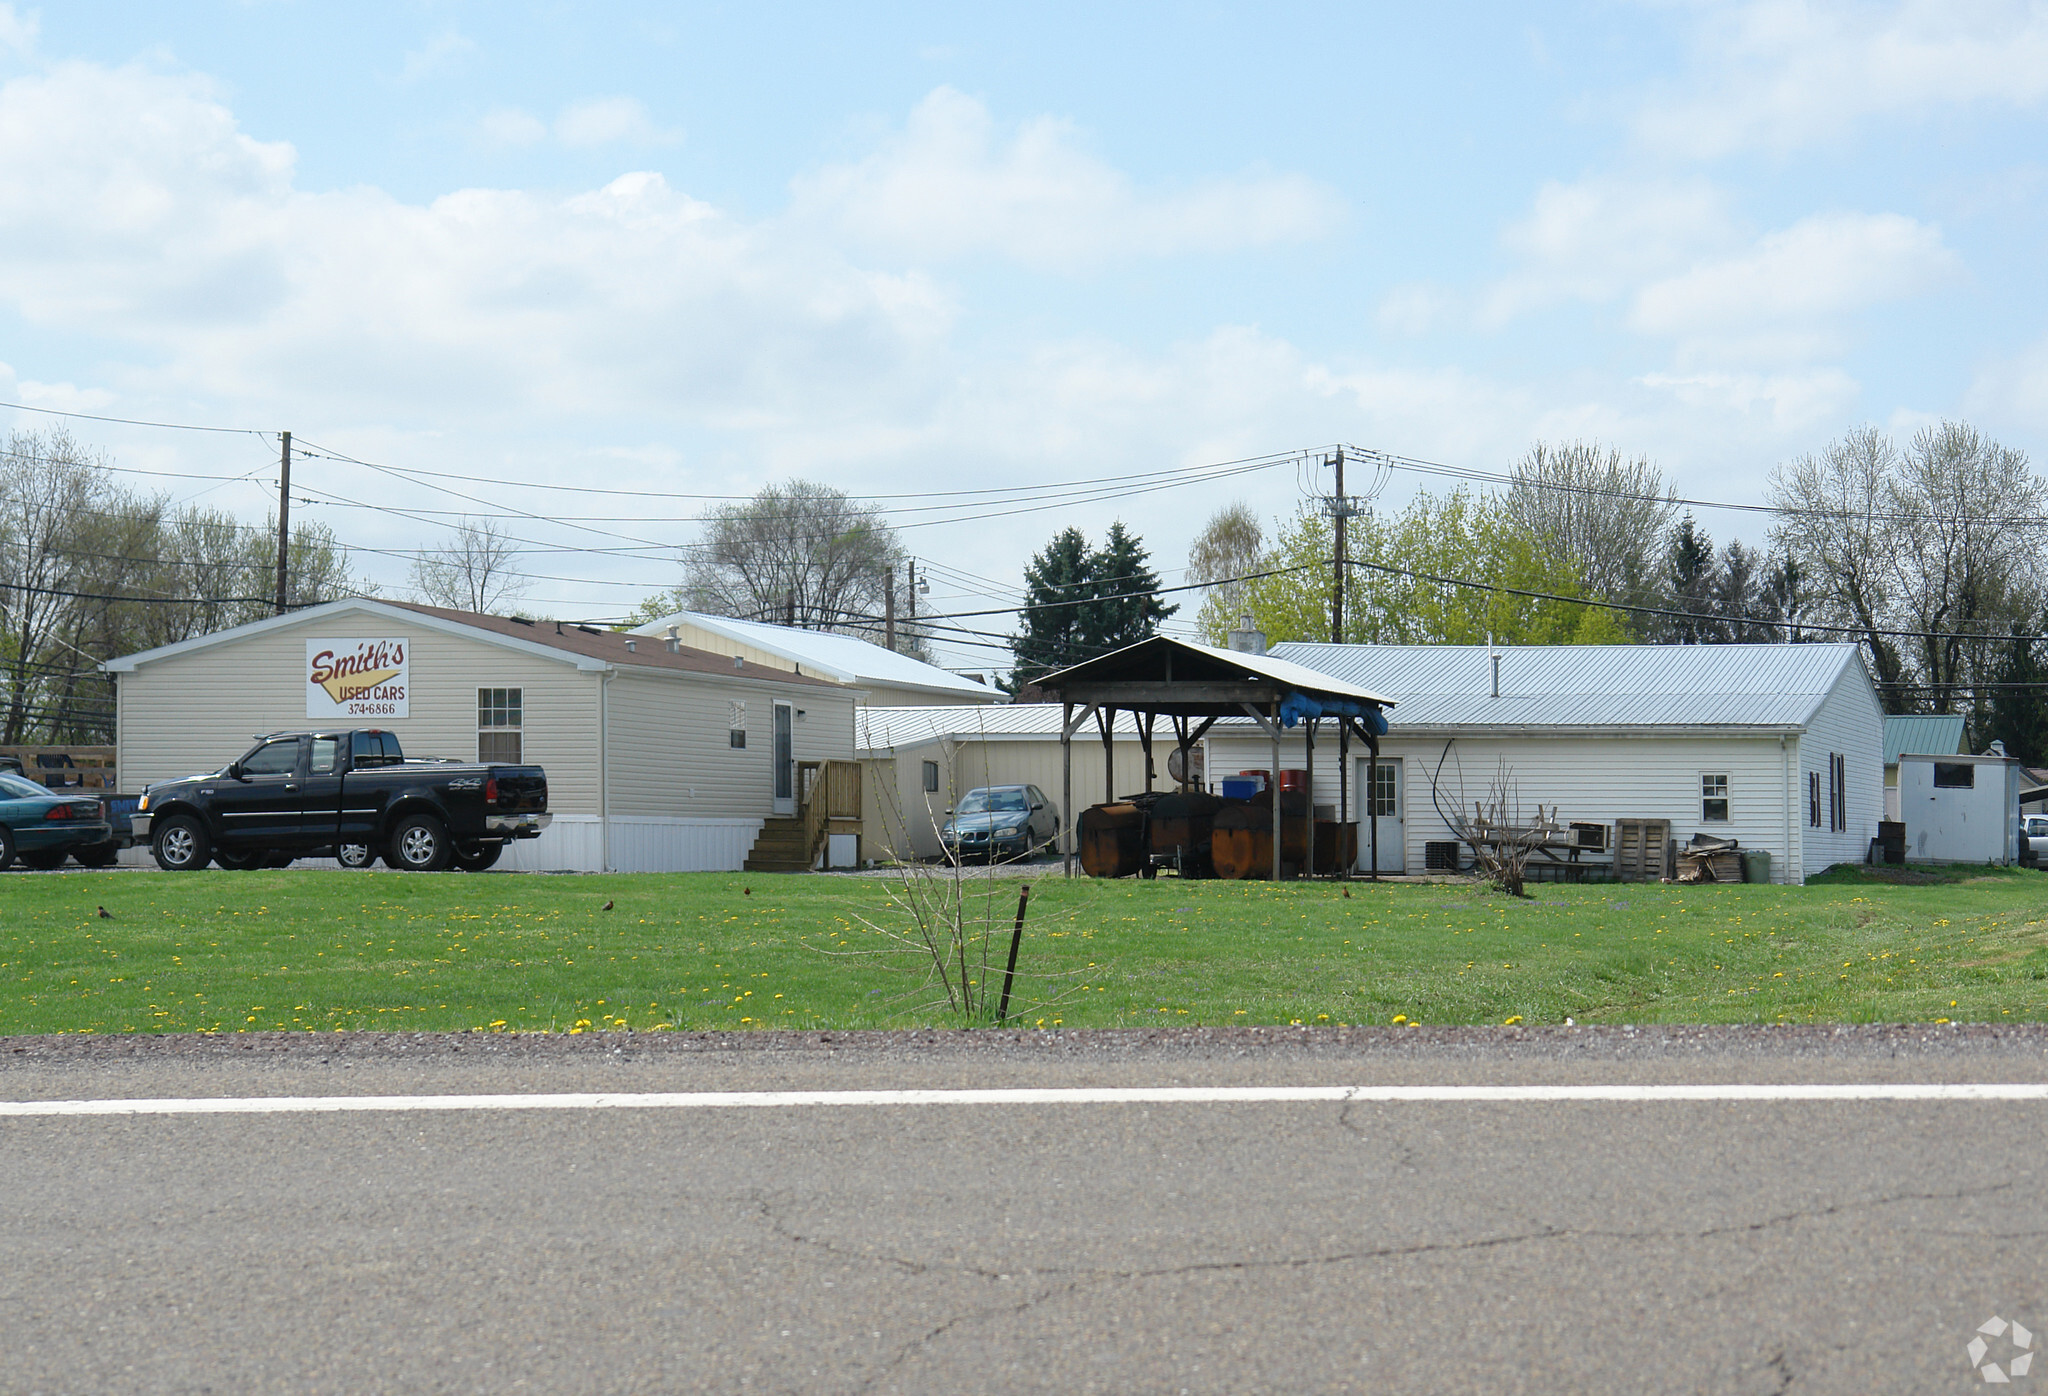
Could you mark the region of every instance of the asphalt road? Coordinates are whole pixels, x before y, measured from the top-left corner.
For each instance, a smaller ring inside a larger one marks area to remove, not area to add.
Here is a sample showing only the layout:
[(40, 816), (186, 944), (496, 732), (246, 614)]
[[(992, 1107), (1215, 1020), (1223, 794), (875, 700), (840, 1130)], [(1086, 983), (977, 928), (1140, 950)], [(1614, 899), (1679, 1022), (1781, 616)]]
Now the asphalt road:
[[(2048, 1332), (2048, 1102), (1550, 1102), (826, 1107), (763, 1109), (0, 1118), (0, 1391), (1631, 1392), (1933, 1392), (1982, 1388), (1965, 1346), (1992, 1314)], [(2048, 1081), (2048, 1035), (2032, 1032), (1431, 1032), (1397, 1032), (710, 1040), (249, 1039), (0, 1045), (0, 1099), (1002, 1086)], [(1987, 1360), (2011, 1357), (2009, 1334), (1990, 1342)]]

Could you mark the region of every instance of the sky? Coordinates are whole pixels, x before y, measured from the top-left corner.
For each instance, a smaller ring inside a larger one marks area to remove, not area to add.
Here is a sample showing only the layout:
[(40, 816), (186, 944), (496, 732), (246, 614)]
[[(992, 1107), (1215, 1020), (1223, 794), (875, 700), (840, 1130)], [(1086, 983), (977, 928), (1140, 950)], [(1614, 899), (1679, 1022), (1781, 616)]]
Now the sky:
[[(518, 539), (529, 612), (613, 618), (682, 576), (677, 554), (710, 504), (799, 477), (878, 503), (930, 578), (927, 612), (993, 611), (1018, 599), (1023, 565), (1061, 527), (1138, 532), (1171, 585), (1203, 520), (1238, 499), (1279, 520), (1330, 486), (1316, 453), (1333, 443), (1482, 474), (1504, 472), (1536, 441), (1592, 440), (1657, 463), (1680, 495), (1710, 503), (1761, 503), (1773, 468), (1868, 422), (1899, 434), (1958, 417), (2040, 462), (2048, 456), (2048, 3), (1791, 3), (888, 5), (537, 3), (67, 0), (61, 7), (0, 3), (0, 402), (227, 432), (0, 413), (7, 430), (64, 425), (142, 488), (231, 510), (257, 526), (275, 506), (277, 431), (296, 433), (293, 516), (327, 523), (373, 583), (402, 595), (411, 551), (444, 542), (459, 517), (489, 517)], [(1350, 483), (1390, 510), (1443, 476), (1353, 466)], [(1767, 517), (1701, 506), (1715, 538), (1761, 540)], [(950, 667), (989, 669), (1003, 654), (959, 635), (940, 649)]]

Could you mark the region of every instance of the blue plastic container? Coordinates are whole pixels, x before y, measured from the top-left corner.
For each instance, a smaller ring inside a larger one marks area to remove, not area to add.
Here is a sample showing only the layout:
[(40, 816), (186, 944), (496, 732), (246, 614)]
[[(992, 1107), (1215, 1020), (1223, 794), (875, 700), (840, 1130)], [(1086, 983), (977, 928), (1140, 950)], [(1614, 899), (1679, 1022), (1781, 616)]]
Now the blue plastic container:
[(1255, 777), (1223, 777), (1220, 783), (1220, 792), (1223, 798), (1248, 800), (1257, 798), (1260, 792), (1262, 782)]

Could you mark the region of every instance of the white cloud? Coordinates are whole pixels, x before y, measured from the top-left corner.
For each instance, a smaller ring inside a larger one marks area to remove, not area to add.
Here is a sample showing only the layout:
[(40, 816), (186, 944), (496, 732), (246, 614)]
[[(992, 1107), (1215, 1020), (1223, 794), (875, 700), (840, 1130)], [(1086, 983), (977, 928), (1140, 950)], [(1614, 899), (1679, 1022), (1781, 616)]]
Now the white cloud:
[(2048, 8), (2034, 0), (1910, 0), (1888, 5), (1848, 4), (1835, 0), (1753, 0), (1745, 5), (1700, 7), (1699, 42), (1705, 72), (1693, 92), (1650, 101), (1637, 117), (1637, 136), (1651, 148), (1688, 157), (1715, 157), (1750, 148), (1784, 151), (1837, 141), (1869, 117), (1983, 103), (2032, 108), (2048, 97)]
[(1847, 314), (1884, 302), (1907, 298), (1933, 289), (1957, 273), (1959, 262), (1943, 243), (1939, 229), (1899, 214), (1818, 214), (1762, 238), (1740, 255), (1709, 261), (1643, 287), (1635, 297), (1629, 320), (1638, 331), (1677, 338), (1784, 336), (1781, 352), (1810, 353)]
[(39, 19), (35, 11), (19, 12), (13, 4), (0, 2), (0, 52), (11, 52), (20, 56), (28, 56), (34, 53), (39, 32)]
[(1860, 386), (1846, 371), (1832, 367), (1772, 374), (1719, 372), (1646, 374), (1636, 380), (1641, 386), (1666, 393), (1689, 407), (1752, 418), (1765, 417), (1775, 430), (1796, 432), (1843, 419), (1861, 392)]
[(1965, 415), (2024, 423), (2036, 429), (2048, 429), (2048, 338), (2043, 338), (2012, 355), (1989, 362), (1978, 371), (1964, 398)]
[(1383, 298), (1375, 313), (1376, 324), (1389, 333), (1407, 336), (1424, 335), (1443, 325), (1455, 311), (1455, 298), (1444, 288), (1433, 284), (1417, 282), (1395, 286)]
[(1481, 303), (1480, 322), (1497, 326), (1520, 314), (1570, 301), (1604, 302), (1618, 298), (1647, 278), (1674, 270), (1733, 237), (1725, 192), (1703, 179), (1653, 180), (1600, 177), (1571, 182), (1548, 181), (1538, 191), (1530, 215), (1505, 229), (1501, 242), (1522, 264), (1488, 290)]
[(555, 120), (555, 136), (562, 144), (574, 148), (585, 148), (617, 143), (649, 146), (675, 144), (683, 139), (680, 131), (658, 127), (640, 101), (630, 97), (614, 96), (588, 99), (566, 107)]
[(488, 112), (478, 121), (476, 129), (478, 135), (486, 144), (501, 146), (529, 146), (537, 144), (548, 137), (548, 128), (546, 124), (529, 113), (513, 108), (497, 108)]
[(477, 46), (472, 40), (451, 28), (438, 33), (419, 49), (406, 52), (399, 80), (409, 84), (458, 67), (462, 62), (477, 51)]
[(945, 259), (991, 252), (1038, 267), (1069, 269), (1124, 257), (1217, 251), (1313, 239), (1333, 229), (1343, 214), (1335, 192), (1303, 176), (1259, 174), (1201, 181), (1182, 189), (1136, 190), (1127, 176), (1083, 149), (1071, 124), (1051, 118), (1031, 119), (1004, 140), (983, 104), (947, 86), (922, 100), (902, 132), (866, 159), (826, 169), (796, 182), (798, 206), (805, 216), (826, 219), (872, 246), (915, 258)]

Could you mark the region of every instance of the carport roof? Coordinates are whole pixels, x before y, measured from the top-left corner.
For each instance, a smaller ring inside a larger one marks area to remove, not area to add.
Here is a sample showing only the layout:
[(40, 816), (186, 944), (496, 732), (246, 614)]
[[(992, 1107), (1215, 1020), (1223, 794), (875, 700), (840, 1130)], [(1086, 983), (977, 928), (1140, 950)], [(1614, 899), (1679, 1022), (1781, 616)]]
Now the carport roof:
[(1040, 687), (1066, 701), (1193, 717), (1242, 717), (1245, 703), (1263, 706), (1297, 692), (1314, 699), (1332, 699), (1381, 708), (1392, 707), (1394, 700), (1346, 678), (1339, 678), (1272, 655), (1257, 655), (1198, 644), (1158, 635), (1048, 675), (1038, 681)]

